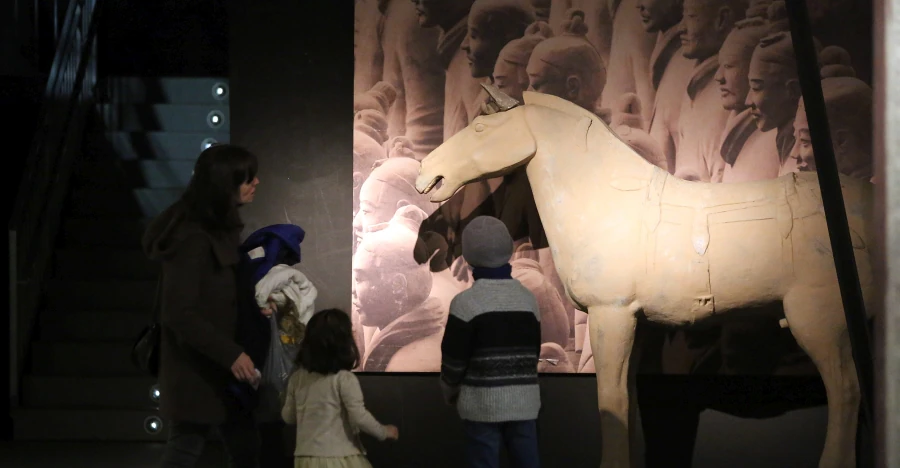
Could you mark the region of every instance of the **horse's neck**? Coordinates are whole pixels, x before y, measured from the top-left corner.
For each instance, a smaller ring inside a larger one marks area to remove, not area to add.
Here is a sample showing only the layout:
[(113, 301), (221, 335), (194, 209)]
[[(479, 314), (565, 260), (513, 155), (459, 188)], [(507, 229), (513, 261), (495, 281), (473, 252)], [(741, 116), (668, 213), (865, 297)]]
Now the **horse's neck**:
[(568, 114), (569, 118), (560, 115), (550, 116), (554, 124), (532, 128), (537, 144), (537, 152), (528, 165), (526, 170), (540, 217), (549, 241), (564, 251), (568, 245), (564, 240), (565, 236), (584, 228), (586, 218), (602, 218), (610, 208), (615, 209), (618, 200), (629, 191), (649, 183), (655, 168), (638, 155), (600, 120), (594, 117), (588, 126), (583, 116)]
[(559, 125), (552, 125), (532, 130), (538, 143), (536, 156), (529, 162), (527, 171), (532, 186), (545, 185), (556, 190), (564, 187), (568, 190), (595, 193), (600, 189), (599, 184), (608, 187), (612, 179), (623, 177), (646, 179), (652, 174), (653, 166), (638, 155), (603, 122), (595, 115), (584, 112), (580, 114), (553, 109), (548, 117), (558, 119)]

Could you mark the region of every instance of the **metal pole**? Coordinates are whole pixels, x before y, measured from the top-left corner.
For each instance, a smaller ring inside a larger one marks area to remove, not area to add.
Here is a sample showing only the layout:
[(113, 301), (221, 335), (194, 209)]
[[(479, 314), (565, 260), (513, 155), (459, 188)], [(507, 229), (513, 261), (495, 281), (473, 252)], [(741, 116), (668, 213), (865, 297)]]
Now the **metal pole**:
[(896, 78), (900, 70), (900, 0), (876, 0), (874, 14), (875, 26), (874, 55), (874, 140), (878, 201), (880, 248), (883, 253), (879, 266), (881, 311), (876, 343), (877, 349), (878, 376), (875, 387), (877, 399), (876, 406), (879, 416), (876, 422), (876, 466), (883, 468), (900, 467), (900, 384), (900, 217), (895, 213), (900, 213), (900, 134), (894, 130), (900, 119), (900, 90)]
[(805, 0), (787, 0), (785, 4), (791, 27), (791, 32), (798, 69), (798, 75), (804, 101), (830, 240), (854, 359), (861, 392), (861, 410), (871, 430), (873, 421), (873, 361), (864, 303), (854, 256), (838, 171), (831, 140), (822, 89), (817, 55)]

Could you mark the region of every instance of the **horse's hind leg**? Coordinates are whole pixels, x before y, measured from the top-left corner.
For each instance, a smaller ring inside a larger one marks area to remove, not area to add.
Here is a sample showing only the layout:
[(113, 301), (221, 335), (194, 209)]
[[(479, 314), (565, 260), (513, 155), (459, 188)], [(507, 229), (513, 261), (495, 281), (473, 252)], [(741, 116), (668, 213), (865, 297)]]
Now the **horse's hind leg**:
[(601, 418), (602, 456), (601, 468), (631, 468), (631, 433), (634, 429), (637, 408), (634, 393), (633, 351), (637, 322), (635, 312), (623, 306), (603, 306), (589, 308), (589, 329), (598, 389), (598, 402)]
[(835, 287), (803, 288), (790, 290), (784, 301), (784, 309), (789, 328), (798, 343), (814, 362), (823, 380), (826, 390), (828, 410), (828, 420), (825, 444), (818, 468), (855, 468), (855, 451), (860, 392), (851, 346), (839, 290)]

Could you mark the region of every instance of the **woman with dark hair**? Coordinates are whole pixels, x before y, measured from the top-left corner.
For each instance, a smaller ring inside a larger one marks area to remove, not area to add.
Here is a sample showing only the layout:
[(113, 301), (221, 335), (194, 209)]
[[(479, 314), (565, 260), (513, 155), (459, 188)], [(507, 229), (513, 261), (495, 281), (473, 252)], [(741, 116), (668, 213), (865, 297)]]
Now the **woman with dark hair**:
[(296, 359), (298, 369), (290, 378), (281, 417), (287, 424), (297, 425), (295, 459), (295, 468), (372, 468), (365, 456), (365, 450), (358, 436), (360, 429), (379, 440), (396, 439), (400, 436), (395, 425), (381, 425), (365, 407), (359, 381), (351, 371), (358, 363), (361, 357), (353, 336), (350, 316), (340, 309), (327, 309), (313, 315), (307, 324), (306, 332)]
[(163, 212), (150, 224), (143, 238), (143, 249), (149, 257), (162, 263), (160, 298), (161, 309), (160, 412), (170, 429), (163, 467), (193, 467), (201, 456), (209, 430), (216, 425), (224, 441), (233, 468), (258, 467), (259, 437), (251, 415), (234, 409), (225, 390), (232, 379), (254, 384), (260, 379), (256, 366), (236, 341), (237, 302), (236, 271), (240, 233), (243, 226), (239, 213), (239, 206), (252, 202), (258, 182), (256, 157), (244, 148), (221, 143), (202, 151), (197, 160), (191, 180), (181, 199)]

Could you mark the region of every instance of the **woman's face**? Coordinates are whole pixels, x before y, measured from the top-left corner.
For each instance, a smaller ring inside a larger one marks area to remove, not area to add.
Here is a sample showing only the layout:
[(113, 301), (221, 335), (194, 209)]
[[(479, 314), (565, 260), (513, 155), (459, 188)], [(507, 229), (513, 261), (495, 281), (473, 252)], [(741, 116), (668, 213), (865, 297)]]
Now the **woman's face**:
[(239, 189), (239, 200), (240, 204), (247, 204), (252, 202), (255, 196), (256, 187), (259, 183), (258, 177), (254, 177), (251, 181), (242, 183)]

